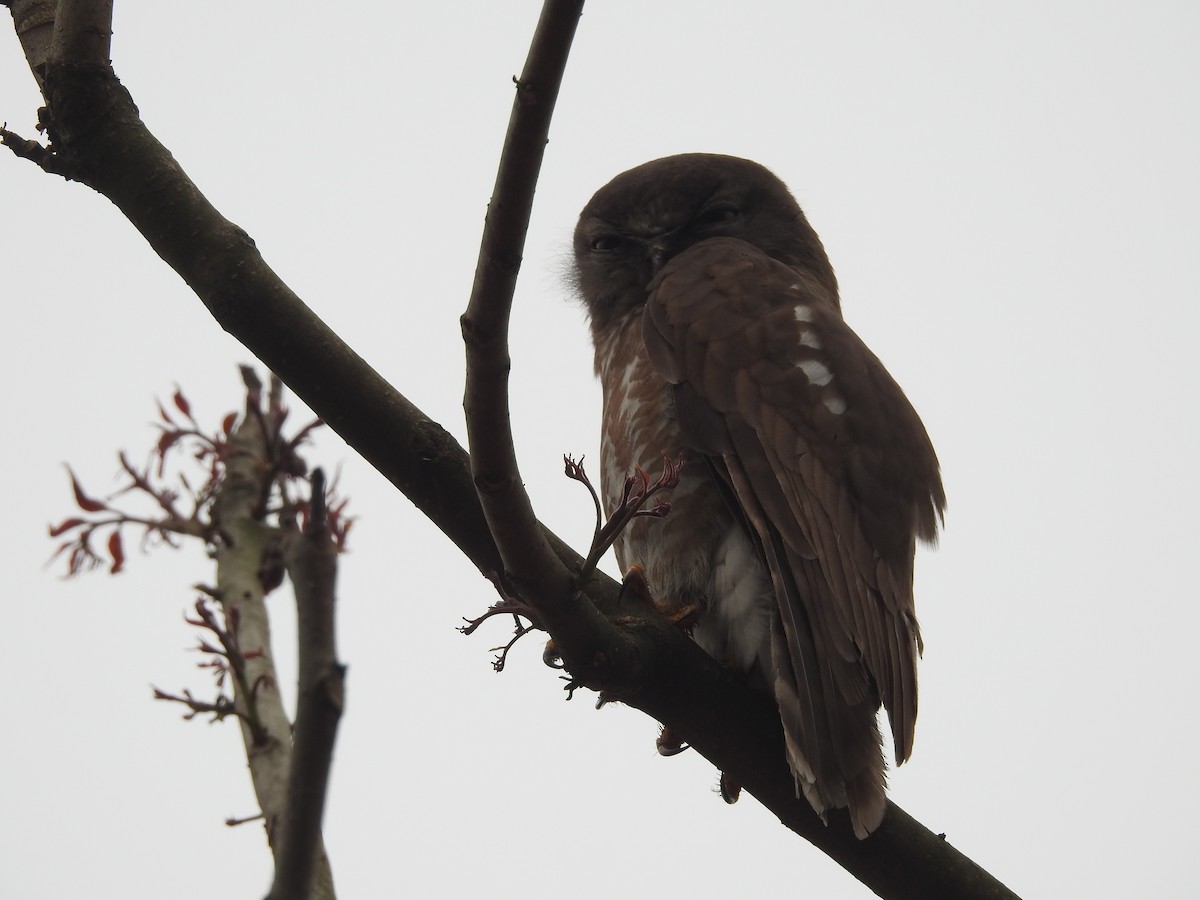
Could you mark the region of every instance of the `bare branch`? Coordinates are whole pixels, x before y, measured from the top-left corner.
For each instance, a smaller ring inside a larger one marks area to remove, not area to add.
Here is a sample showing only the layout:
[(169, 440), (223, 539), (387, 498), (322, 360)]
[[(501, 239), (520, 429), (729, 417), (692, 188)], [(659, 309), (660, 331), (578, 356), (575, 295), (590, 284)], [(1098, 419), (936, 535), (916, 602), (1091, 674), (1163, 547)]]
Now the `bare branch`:
[(75, 65), (109, 66), (112, 29), (113, 0), (59, 0), (50, 51), (50, 59), (56, 63)]
[(583, 6), (582, 0), (546, 0), (522, 74), (516, 81), (516, 94), (482, 239), (471, 298), (460, 323), (467, 351), (465, 406), (474, 482), (492, 535), (496, 541), (505, 571), (524, 592), (536, 592), (533, 604), (546, 614), (571, 602), (573, 591), (572, 575), (551, 551), (535, 517), (518, 469), (510, 426), (507, 390), (510, 362), (507, 343), (508, 322), (535, 190), (554, 107), (572, 40)]
[(239, 715), (233, 703), (228, 697), (218, 696), (214, 701), (201, 701), (196, 699), (188, 689), (184, 689), (181, 695), (170, 694), (156, 687), (152, 687), (154, 699), (179, 703), (187, 707), (189, 711), (183, 717), (189, 721), (199, 714), (206, 713), (212, 715), (212, 722), (220, 721), (230, 715)]
[(34, 140), (26, 139), (4, 127), (0, 127), (0, 144), (7, 146), (12, 153), (19, 158), (28, 159), (48, 173), (58, 175), (66, 175), (66, 170), (51, 150)]
[(253, 815), (239, 818), (233, 817), (226, 819), (224, 824), (228, 827), (234, 827), (251, 822), (263, 820), (264, 816), (261, 813)]
[(30, 69), (40, 89), (44, 89), (42, 70), (49, 57), (58, 5), (58, 0), (10, 0), (9, 4), (11, 11), (15, 30)]
[(325, 478), (320, 468), (312, 476), (311, 515), (303, 534), (290, 534), (285, 558), (296, 596), (299, 646), (299, 676), (298, 699), (288, 789), (287, 813), (279, 833), (274, 881), (269, 896), (270, 900), (309, 897), (321, 842), (321, 824), (333, 748), (344, 699), (344, 667), (337, 662), (334, 635), (334, 614), (337, 549), (325, 511)]

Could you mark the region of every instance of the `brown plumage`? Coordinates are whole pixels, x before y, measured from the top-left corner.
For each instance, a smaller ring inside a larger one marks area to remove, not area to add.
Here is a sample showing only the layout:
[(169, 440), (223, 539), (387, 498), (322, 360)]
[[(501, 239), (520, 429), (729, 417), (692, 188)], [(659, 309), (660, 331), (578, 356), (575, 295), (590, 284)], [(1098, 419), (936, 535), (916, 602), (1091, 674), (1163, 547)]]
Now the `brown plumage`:
[(615, 545), (621, 567), (641, 563), (660, 604), (700, 608), (693, 636), (712, 656), (745, 670), (777, 699), (796, 785), (817, 811), (848, 806), (856, 834), (863, 838), (883, 820), (885, 768), (875, 716), (881, 703), (889, 715), (897, 763), (910, 755), (917, 707), (916, 662), (920, 639), (911, 596), (915, 539), (934, 541), (944, 502), (936, 456), (918, 416), (884, 367), (841, 318), (836, 279), (818, 237), (781, 181), (755, 162), (705, 153), (656, 160), (623, 173), (599, 191), (583, 211), (574, 237), (578, 287), (589, 311), (604, 399), (601, 459), (603, 494), (611, 512), (634, 465), (655, 471), (664, 455), (684, 454), (688, 461), (666, 519), (637, 518)]

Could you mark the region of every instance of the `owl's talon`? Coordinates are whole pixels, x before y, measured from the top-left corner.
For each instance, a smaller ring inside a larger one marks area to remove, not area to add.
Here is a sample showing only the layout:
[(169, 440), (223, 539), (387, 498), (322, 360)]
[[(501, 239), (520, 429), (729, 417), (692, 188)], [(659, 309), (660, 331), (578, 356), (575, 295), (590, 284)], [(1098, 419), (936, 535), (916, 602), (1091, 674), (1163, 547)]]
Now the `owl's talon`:
[(673, 625), (688, 633), (697, 623), (703, 611), (700, 606), (693, 604), (688, 604), (666, 615), (669, 622)]
[(547, 640), (542, 653), (542, 660), (545, 666), (561, 670), (565, 668), (562, 662), (561, 657), (557, 651), (553, 638)]
[(628, 569), (622, 582), (620, 595), (622, 599), (626, 597), (636, 597), (659, 611), (673, 625), (689, 633), (702, 614), (704, 609), (695, 604), (660, 603), (654, 596), (643, 565), (634, 563)]
[(740, 796), (742, 786), (732, 780), (728, 773), (721, 772), (719, 782), (719, 791), (722, 798), (727, 804), (733, 804), (737, 802)]
[(687, 743), (667, 726), (663, 726), (661, 731), (656, 741), (656, 747), (659, 755), (666, 757), (674, 756), (690, 748)]
[(622, 580), (618, 603), (629, 597), (636, 598), (651, 606), (655, 605), (650, 586), (644, 567), (639, 564), (635, 563), (630, 565)]

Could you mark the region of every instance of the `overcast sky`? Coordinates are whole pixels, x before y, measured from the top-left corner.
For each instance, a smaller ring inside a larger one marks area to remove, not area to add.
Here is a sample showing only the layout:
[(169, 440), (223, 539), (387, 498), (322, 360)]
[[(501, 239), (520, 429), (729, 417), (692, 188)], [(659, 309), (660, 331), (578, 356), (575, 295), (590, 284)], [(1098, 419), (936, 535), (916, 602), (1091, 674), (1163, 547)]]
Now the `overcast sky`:
[[(890, 777), (893, 800), (1025, 897), (1196, 897), (1197, 561), (1200, 436), (1195, 346), (1200, 318), (1200, 7), (1193, 2), (811, 3), (610, 0), (586, 8), (553, 125), (513, 315), (513, 415), (523, 472), (541, 519), (580, 549), (591, 534), (590, 500), (560, 475), (563, 452), (596, 456), (599, 398), (585, 323), (562, 278), (575, 216), (596, 188), (629, 166), (670, 153), (711, 150), (756, 158), (788, 182), (824, 241), (842, 285), (845, 316), (888, 366), (921, 413), (941, 458), (949, 505), (941, 547), (919, 553), (916, 596), (926, 644), (914, 758)], [(260, 826), (224, 827), (223, 819), (256, 812), (235, 726), (186, 723), (149, 688), (207, 690), (183, 614), (212, 570), (200, 549), (133, 555), (126, 574), (61, 581), (44, 527), (72, 513), (65, 460), (97, 495), (112, 489), (119, 447), (139, 458), (155, 439), (152, 404), (181, 384), (199, 417), (213, 425), (242, 401), (236, 363), (250, 360), (105, 198), (0, 153), (5, 308), (2, 574), (0, 894), (14, 898), (263, 896), (272, 869)], [(340, 652), (350, 677), (324, 832), (342, 897), (868, 897), (868, 891), (748, 798), (731, 808), (714, 795), (715, 771), (696, 754), (657, 758), (654, 723), (635, 711), (566, 696), (529, 637), (496, 676), (488, 649), (509, 637), (501, 620), (466, 639), (454, 627), (495, 599), (491, 587), (411, 505), (333, 435), (323, 434), (309, 458), (341, 473), (357, 522), (340, 572)], [(461, 439), (462, 350), (458, 331), (511, 100), (539, 7), (538, 2), (207, 4), (117, 0), (113, 60), (149, 125), (221, 211), (251, 234), (279, 275), (388, 380)], [(11, 30), (0, 29), (0, 120), (31, 137), (39, 98)], [(292, 672), (290, 593), (273, 594), (279, 656)]]

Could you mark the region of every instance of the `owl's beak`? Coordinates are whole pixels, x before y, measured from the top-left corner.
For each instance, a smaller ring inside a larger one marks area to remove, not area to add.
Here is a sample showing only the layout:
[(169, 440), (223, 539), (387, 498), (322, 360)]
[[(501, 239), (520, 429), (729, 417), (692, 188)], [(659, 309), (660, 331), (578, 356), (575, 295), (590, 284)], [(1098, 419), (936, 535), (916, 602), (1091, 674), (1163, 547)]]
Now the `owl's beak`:
[(645, 242), (646, 256), (651, 266), (652, 275), (656, 275), (667, 262), (683, 248), (684, 237), (681, 233), (683, 227), (677, 227), (660, 233), (648, 235)]
[(651, 265), (652, 274), (657, 274), (669, 257), (668, 250), (666, 246), (666, 242), (661, 240), (656, 240), (647, 246), (647, 255)]

